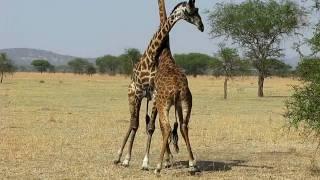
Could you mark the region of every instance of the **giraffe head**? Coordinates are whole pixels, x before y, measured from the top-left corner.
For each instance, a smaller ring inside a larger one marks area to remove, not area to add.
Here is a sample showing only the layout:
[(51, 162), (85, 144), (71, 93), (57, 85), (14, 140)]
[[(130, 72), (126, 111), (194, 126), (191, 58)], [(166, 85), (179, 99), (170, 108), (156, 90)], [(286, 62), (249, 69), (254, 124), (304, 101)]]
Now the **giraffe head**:
[(171, 14), (171, 16), (173, 16), (176, 21), (180, 19), (183, 19), (192, 24), (194, 24), (202, 33), (204, 30), (204, 26), (200, 15), (199, 14), (198, 9), (195, 5), (195, 0), (190, 0), (187, 2), (182, 2), (176, 5)]

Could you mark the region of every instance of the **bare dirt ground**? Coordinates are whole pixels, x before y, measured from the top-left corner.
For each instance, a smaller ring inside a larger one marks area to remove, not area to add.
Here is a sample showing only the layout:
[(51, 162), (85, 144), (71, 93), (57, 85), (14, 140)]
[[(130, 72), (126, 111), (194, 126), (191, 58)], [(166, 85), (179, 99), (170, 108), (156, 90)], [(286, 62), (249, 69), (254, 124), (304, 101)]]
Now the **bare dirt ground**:
[[(16, 179), (93, 179), (97, 178), (110, 179), (158, 179), (152, 172), (140, 171), (145, 149), (146, 138), (144, 117), (145, 103), (141, 109), (140, 126), (133, 149), (133, 157), (129, 168), (113, 165), (113, 161), (129, 124), (129, 114), (127, 102), (127, 89), (130, 79), (122, 76), (113, 77), (96, 75), (92, 77), (67, 74), (51, 74), (17, 73), (13, 76), (8, 76), (0, 86), (0, 177)], [(192, 177), (187, 171), (187, 154), (184, 142), (180, 139), (180, 154), (174, 154), (176, 163), (174, 167), (162, 171), (161, 177), (168, 179), (299, 179), (320, 179), (319, 175), (311, 166), (311, 158), (316, 144), (310, 140), (303, 140), (296, 132), (288, 131), (285, 120), (282, 116), (284, 109), (284, 102), (291, 92), (291, 85), (298, 85), (299, 81), (288, 78), (268, 78), (265, 83), (265, 98), (257, 98), (257, 79), (253, 77), (236, 77), (230, 84), (228, 101), (223, 100), (223, 78), (201, 77), (195, 78), (189, 77), (189, 80), (194, 102), (190, 125), (190, 138), (194, 153), (202, 172)], [(157, 128), (153, 139), (151, 153), (151, 165), (155, 167), (158, 160), (161, 134)]]

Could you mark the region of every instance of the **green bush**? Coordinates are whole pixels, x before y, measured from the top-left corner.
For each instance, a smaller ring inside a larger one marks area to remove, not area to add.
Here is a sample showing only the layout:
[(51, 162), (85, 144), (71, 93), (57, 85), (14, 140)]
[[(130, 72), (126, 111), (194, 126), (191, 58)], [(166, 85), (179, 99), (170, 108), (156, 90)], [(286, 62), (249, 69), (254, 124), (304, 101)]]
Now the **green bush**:
[(297, 72), (301, 79), (304, 83), (304, 87), (297, 87), (299, 86), (294, 87), (294, 92), (292, 96), (286, 102), (286, 112), (285, 116), (288, 121), (290, 126), (299, 129), (299, 127), (303, 127), (303, 130), (308, 131), (307, 135), (312, 134), (316, 136), (316, 137), (320, 137), (320, 76), (320, 59), (303, 59), (299, 64), (297, 68)]
[(301, 127), (309, 133), (307, 134), (314, 133), (318, 136), (320, 133), (320, 83), (309, 83), (302, 87), (294, 87), (294, 93), (290, 99), (286, 103), (287, 111), (285, 115), (289, 122), (290, 126), (297, 128)]

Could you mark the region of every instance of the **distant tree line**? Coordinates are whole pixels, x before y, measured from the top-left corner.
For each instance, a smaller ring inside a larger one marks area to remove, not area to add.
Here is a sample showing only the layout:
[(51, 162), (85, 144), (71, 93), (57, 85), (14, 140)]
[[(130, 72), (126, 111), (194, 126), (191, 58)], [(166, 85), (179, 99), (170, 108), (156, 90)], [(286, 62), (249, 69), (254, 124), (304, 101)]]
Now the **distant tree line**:
[(103, 74), (114, 75), (119, 74), (130, 75), (132, 71), (134, 64), (140, 59), (141, 55), (140, 51), (136, 49), (130, 48), (132, 49), (126, 49), (124, 53), (118, 56), (108, 55), (103, 56), (96, 59), (95, 63), (91, 63), (84, 59), (77, 58), (68, 62), (68, 66), (66, 70), (67, 71), (72, 72), (78, 74), (87, 74), (91, 75), (96, 73)]
[[(91, 63), (84, 59), (80, 59), (78, 58), (73, 60), (68, 63), (69, 68), (73, 73), (80, 74), (93, 74), (97, 73), (101, 74), (114, 75), (118, 74), (127, 75), (127, 76), (131, 75), (134, 64), (138, 61), (142, 54), (136, 49), (130, 49), (125, 51), (125, 53), (118, 56), (107, 55), (96, 59), (95, 64)], [(187, 54), (175, 54), (174, 57), (176, 62), (184, 71), (187, 75), (191, 75), (195, 77), (199, 75), (208, 75), (221, 76), (226, 75), (223, 69), (224, 63), (217, 57), (213, 57), (205, 54), (197, 53), (191, 53)], [(275, 59), (269, 59), (266, 64), (267, 70), (268, 75), (273, 76), (287, 76), (292, 75), (292, 67), (279, 60)], [(254, 68), (253, 64), (249, 60), (243, 59), (238, 58), (235, 65), (237, 67), (233, 69), (233, 75), (256, 75), (257, 73)]]
[[(92, 75), (97, 73), (102, 74), (113, 75), (120, 74), (130, 76), (134, 65), (139, 61), (141, 54), (138, 49), (131, 48), (124, 51), (124, 53), (118, 56), (106, 55), (98, 58), (94, 61), (90, 61), (84, 58), (76, 58), (71, 60), (65, 65), (54, 66), (48, 61), (44, 59), (36, 59), (32, 61), (29, 67), (19, 66), (15, 68), (19, 71), (36, 71), (41, 73), (48, 72), (52, 73), (59, 72), (67, 72), (82, 75)], [(257, 75), (257, 72), (252, 62), (248, 59), (241, 59), (236, 50), (231, 48), (226, 48), (226, 51), (235, 51), (235, 54), (231, 55), (237, 57), (237, 61), (223, 62), (219, 53), (214, 56), (210, 56), (206, 54), (197, 53), (179, 54), (175, 54), (174, 57), (176, 62), (183, 70), (187, 74), (195, 77), (199, 75), (225, 76), (230, 74), (231, 72), (226, 72), (226, 68), (232, 69), (232, 76)], [(268, 59), (265, 64), (266, 68), (266, 74), (273, 76), (291, 76), (294, 72), (291, 66), (277, 59)]]

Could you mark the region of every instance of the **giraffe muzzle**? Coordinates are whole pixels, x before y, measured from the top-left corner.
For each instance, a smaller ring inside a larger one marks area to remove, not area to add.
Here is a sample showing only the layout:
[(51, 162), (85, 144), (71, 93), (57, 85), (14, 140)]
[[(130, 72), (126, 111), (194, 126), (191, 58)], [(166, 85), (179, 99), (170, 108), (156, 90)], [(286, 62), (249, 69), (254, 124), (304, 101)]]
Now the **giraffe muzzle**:
[(198, 25), (198, 29), (202, 32), (204, 32), (204, 25), (201, 23), (202, 24)]

